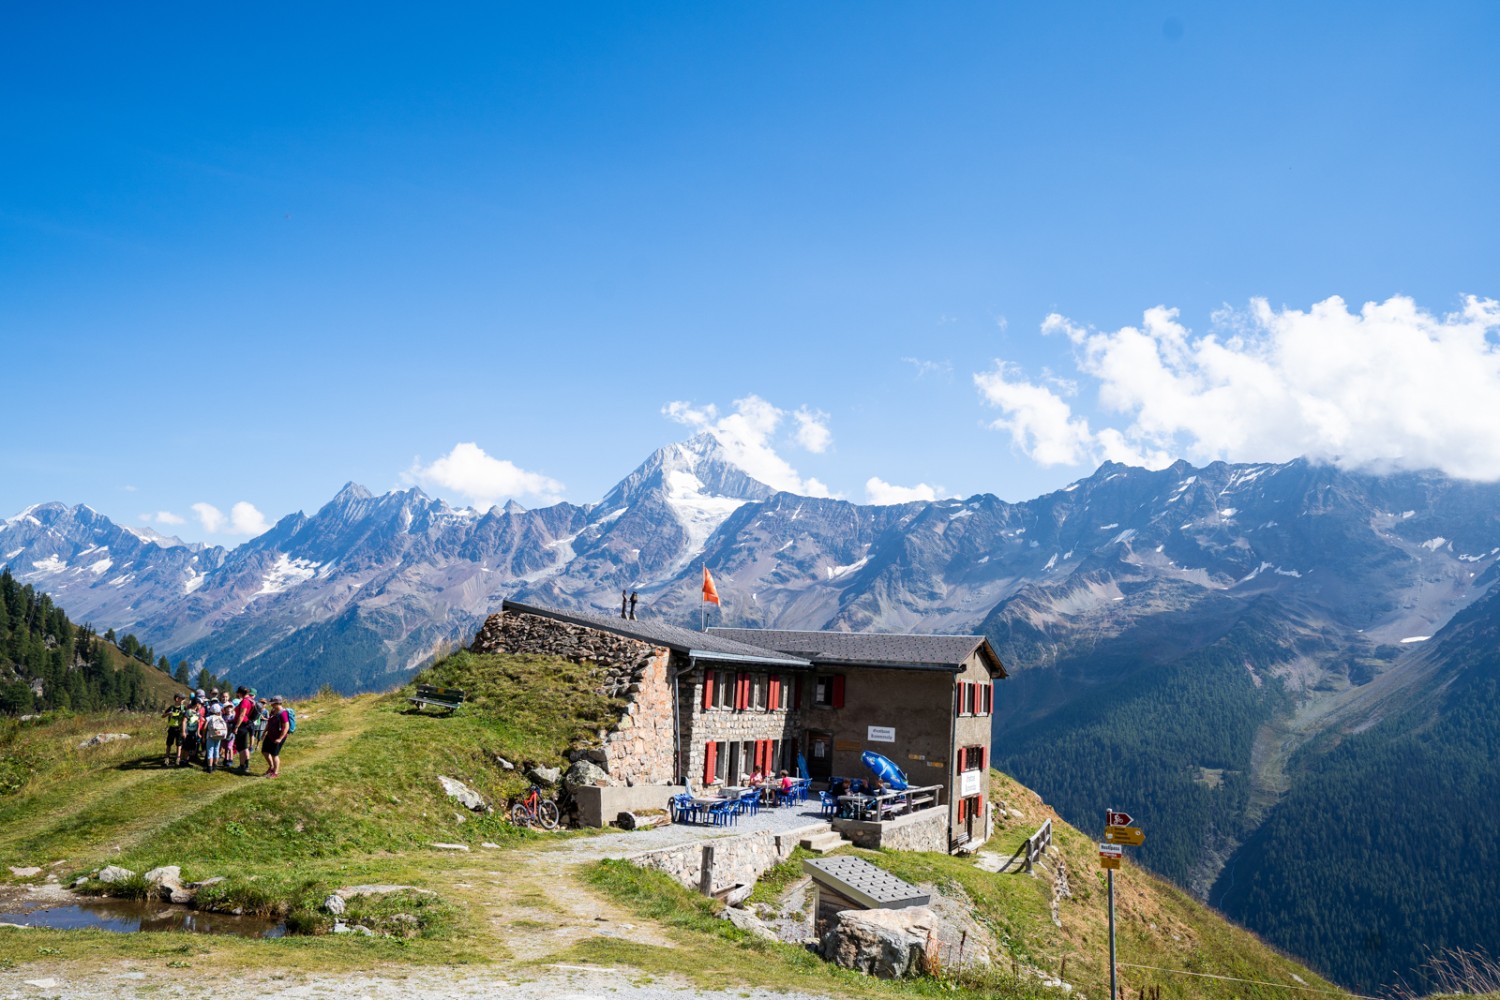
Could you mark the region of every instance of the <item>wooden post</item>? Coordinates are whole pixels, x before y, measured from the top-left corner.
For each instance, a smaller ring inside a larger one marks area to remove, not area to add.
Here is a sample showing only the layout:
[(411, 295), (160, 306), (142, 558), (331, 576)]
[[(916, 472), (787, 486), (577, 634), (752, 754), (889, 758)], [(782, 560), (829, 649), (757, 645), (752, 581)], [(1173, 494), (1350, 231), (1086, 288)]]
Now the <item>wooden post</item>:
[(715, 849), (712, 844), (705, 844), (702, 849), (702, 858), (700, 880), (700, 893), (706, 896), (712, 895), (714, 877), (714, 859)]

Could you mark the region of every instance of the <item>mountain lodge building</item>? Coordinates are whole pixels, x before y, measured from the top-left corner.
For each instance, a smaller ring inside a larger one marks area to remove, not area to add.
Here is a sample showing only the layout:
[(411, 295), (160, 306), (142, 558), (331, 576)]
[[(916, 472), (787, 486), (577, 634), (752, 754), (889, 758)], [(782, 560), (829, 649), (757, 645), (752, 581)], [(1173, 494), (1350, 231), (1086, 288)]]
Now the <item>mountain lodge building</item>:
[(740, 785), (754, 772), (798, 774), (803, 766), (817, 789), (834, 777), (870, 778), (860, 753), (870, 749), (898, 763), (914, 787), (937, 787), (936, 807), (947, 809), (946, 849), (987, 840), (993, 682), (1008, 675), (985, 637), (723, 628), (695, 631), (661, 622), (559, 610), (506, 601), (480, 631), (472, 648), (479, 652), (537, 653), (605, 665), (612, 692), (627, 699), (625, 714), (591, 757), (617, 784), (640, 787), (688, 782), (695, 786)]

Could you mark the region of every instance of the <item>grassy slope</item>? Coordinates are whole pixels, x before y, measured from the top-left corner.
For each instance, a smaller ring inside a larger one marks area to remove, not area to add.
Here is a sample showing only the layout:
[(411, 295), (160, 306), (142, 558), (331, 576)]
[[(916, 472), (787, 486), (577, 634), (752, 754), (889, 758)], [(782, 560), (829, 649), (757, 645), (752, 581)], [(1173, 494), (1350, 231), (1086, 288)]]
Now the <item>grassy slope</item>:
[[(941, 983), (883, 984), (827, 966), (799, 949), (753, 940), (712, 915), (715, 906), (655, 875), (607, 861), (580, 879), (536, 848), (552, 841), (512, 828), (497, 817), (463, 815), (436, 785), (439, 773), (463, 780), (497, 805), (522, 789), (525, 779), (494, 764), (494, 756), (557, 765), (570, 744), (606, 724), (618, 707), (590, 694), (591, 670), (558, 661), (460, 654), (435, 667), (423, 680), (470, 689), (472, 703), (453, 717), (409, 714), (402, 696), (327, 697), (298, 704), (299, 728), (285, 754), (285, 775), (278, 781), (159, 768), (161, 724), (154, 718), (111, 716), (65, 718), (41, 725), (0, 723), (0, 760), (24, 760), (33, 776), (12, 794), (0, 795), (0, 865), (52, 865), (64, 880), (108, 862), (143, 871), (158, 864), (180, 864), (188, 880), (227, 874), (218, 898), (316, 925), (318, 901), (337, 885), (388, 881), (435, 889), (437, 900), (401, 899), (398, 905), (422, 919), (422, 934), (412, 939), (296, 936), (274, 941), (159, 934), (48, 933), (42, 950), (36, 932), (0, 930), (0, 963), (136, 961), (161, 965), (206, 960), (232, 967), (278, 963), (289, 970), (368, 969), (386, 962), (591, 961), (683, 974), (701, 983), (740, 982), (844, 996), (947, 995), (1034, 997), (1050, 995), (1030, 982), (1013, 982), (1003, 962), (994, 980), (954, 993)], [(1061, 826), (1058, 840), (1071, 868), (1075, 899), (1063, 903), (1061, 931), (1049, 922), (1047, 880), (984, 874), (967, 861), (940, 855), (867, 854), (903, 876), (967, 892), (977, 913), (1027, 965), (1056, 972), (1067, 958), (1067, 978), (1097, 997), (1104, 970), (1103, 904), (1091, 841)], [(1121, 961), (1291, 983), (1294, 973), (1317, 985), (1316, 978), (1159, 880), (1128, 867), (1120, 881)], [(1267, 997), (1287, 994), (1126, 969), (1131, 988), (1160, 983), (1163, 997)], [(996, 795), (1025, 813), (999, 834), (999, 846), (1011, 848), (1050, 813), (1030, 792), (999, 776)], [(625, 912), (642, 917), (656, 944), (599, 935), (592, 914)], [(537, 885), (551, 881), (582, 900), (583, 919), (547, 911), (548, 897)], [(573, 919), (575, 934), (517, 953), (530, 926), (552, 929)], [(432, 841), (499, 842), (505, 850), (450, 855), (427, 847)], [(78, 751), (77, 742), (102, 730), (132, 732), (136, 738)]]
[[(1050, 914), (1051, 884), (1048, 878), (984, 872), (969, 859), (938, 854), (852, 851), (912, 882), (935, 884), (945, 895), (967, 897), (977, 918), (1003, 942), (1019, 966), (1060, 973), (1089, 996), (1107, 995), (1107, 922), (1103, 873), (1098, 868), (1095, 842), (1065, 824), (1029, 790), (997, 772), (993, 796), (1024, 814), (1000, 831), (991, 847), (1008, 855), (1046, 818), (1053, 817), (1056, 843), (1068, 866), (1073, 896), (1060, 904), (1061, 929), (1053, 925)], [(1234, 926), (1164, 880), (1128, 864), (1116, 878), (1119, 962), (1133, 966), (1150, 966), (1291, 985), (1305, 984), (1337, 993), (1337, 989), (1295, 961), (1278, 954), (1247, 931)], [(733, 962), (731, 952), (774, 957), (787, 972), (802, 970), (808, 959), (799, 949), (756, 941), (711, 916), (713, 906), (654, 873), (637, 873), (615, 862), (595, 864), (589, 876), (596, 886), (642, 914), (697, 933), (692, 962), (719, 963), (755, 982), (755, 963)], [(1159, 987), (1162, 998), (1285, 998), (1287, 989), (1122, 967), (1120, 982), (1133, 998), (1144, 987)], [(1021, 997), (1054, 996), (1027, 979), (1014, 980), (1008, 962), (1001, 960), (998, 977), (953, 988), (918, 983), (908, 988), (921, 994)], [(662, 971), (683, 971), (676, 956), (601, 942), (580, 950), (579, 958), (625, 961)], [(817, 974), (836, 983), (841, 975), (818, 964)]]

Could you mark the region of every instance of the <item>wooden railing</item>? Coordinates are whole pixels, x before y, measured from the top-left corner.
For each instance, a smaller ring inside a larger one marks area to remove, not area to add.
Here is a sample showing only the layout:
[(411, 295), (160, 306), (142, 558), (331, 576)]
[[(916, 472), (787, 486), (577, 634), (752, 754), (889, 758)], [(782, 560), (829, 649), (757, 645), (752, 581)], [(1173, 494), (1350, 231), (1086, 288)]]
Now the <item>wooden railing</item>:
[(1052, 846), (1052, 822), (1049, 817), (1040, 828), (1022, 843), (1000, 871), (1011, 871), (1019, 860), (1020, 863), (1019, 871), (1032, 872), (1035, 862)]

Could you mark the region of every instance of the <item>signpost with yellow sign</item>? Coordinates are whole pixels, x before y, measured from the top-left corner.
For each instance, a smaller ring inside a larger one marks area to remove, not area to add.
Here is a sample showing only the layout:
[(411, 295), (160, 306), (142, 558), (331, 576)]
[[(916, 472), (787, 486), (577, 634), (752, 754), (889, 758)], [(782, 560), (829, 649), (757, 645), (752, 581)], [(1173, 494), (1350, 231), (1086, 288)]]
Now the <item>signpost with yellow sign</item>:
[(1107, 872), (1109, 917), (1110, 1000), (1118, 1000), (1114, 888), (1114, 872), (1121, 867), (1124, 846), (1140, 846), (1144, 841), (1144, 831), (1133, 825), (1134, 819), (1130, 814), (1112, 809), (1106, 809), (1105, 843), (1099, 844), (1100, 866)]

